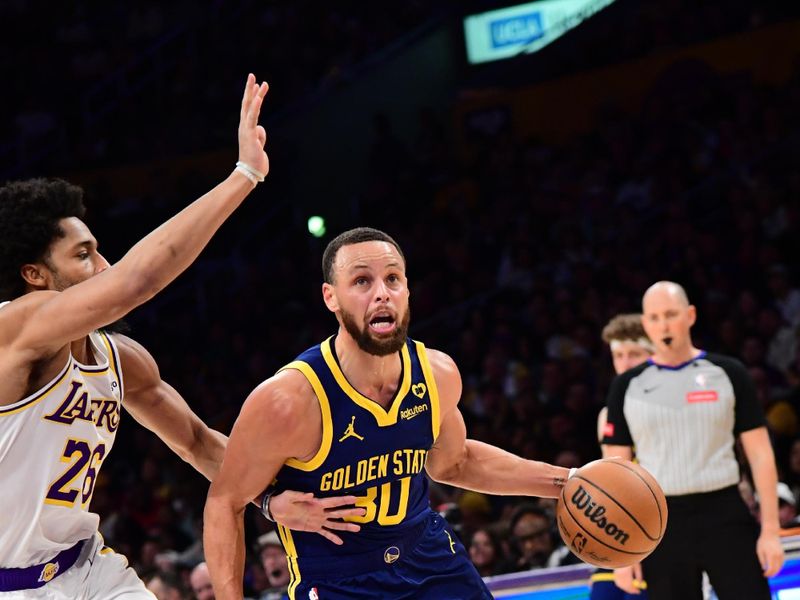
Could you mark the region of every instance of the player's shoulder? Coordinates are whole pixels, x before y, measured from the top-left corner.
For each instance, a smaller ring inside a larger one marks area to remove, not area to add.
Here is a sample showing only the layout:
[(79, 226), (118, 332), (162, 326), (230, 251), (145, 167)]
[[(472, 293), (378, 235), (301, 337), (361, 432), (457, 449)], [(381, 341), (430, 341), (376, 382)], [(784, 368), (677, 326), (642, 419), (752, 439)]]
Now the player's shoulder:
[(55, 297), (59, 292), (48, 290), (42, 290), (25, 294), (13, 300), (0, 305), (0, 345), (5, 346), (13, 345), (27, 322), (35, 316), (36, 311), (41, 305)]
[(746, 373), (746, 368), (741, 361), (734, 357), (717, 353), (710, 352), (705, 354), (703, 358), (709, 362), (723, 368), (726, 372), (739, 374)]
[(449, 380), (453, 378), (458, 378), (460, 382), (460, 373), (457, 365), (452, 357), (443, 351), (431, 348), (425, 348), (424, 351), (434, 376), (438, 381), (440, 378), (444, 380)]
[(103, 333), (104, 336), (114, 343), (114, 345), (119, 352), (122, 358), (135, 356), (150, 355), (149, 351), (140, 343), (127, 335), (119, 333)]
[(443, 351), (433, 348), (425, 347), (425, 353), (433, 368), (457, 368), (456, 364), (453, 358)]
[(269, 418), (271, 422), (289, 426), (305, 421), (308, 411), (314, 408), (317, 403), (316, 394), (311, 383), (301, 371), (287, 366), (257, 386), (248, 397), (242, 409), (242, 413), (256, 413)]
[(645, 362), (630, 369), (618, 375), (616, 375), (612, 381), (610, 389), (611, 393), (624, 393), (627, 389), (632, 381), (643, 373), (653, 365), (648, 361)]
[(158, 384), (161, 379), (160, 371), (155, 359), (149, 351), (140, 343), (128, 336), (120, 333), (110, 333), (105, 334), (113, 343), (115, 348), (119, 355), (119, 360), (122, 372), (125, 379), (128, 396), (132, 396), (133, 392), (139, 389), (146, 389)]

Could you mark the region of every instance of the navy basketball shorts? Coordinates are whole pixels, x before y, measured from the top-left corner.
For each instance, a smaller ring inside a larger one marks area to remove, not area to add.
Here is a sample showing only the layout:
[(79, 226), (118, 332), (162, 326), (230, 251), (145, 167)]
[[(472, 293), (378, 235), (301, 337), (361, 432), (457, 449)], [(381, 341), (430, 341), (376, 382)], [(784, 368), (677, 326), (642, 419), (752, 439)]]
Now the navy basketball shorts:
[(638, 594), (629, 594), (616, 586), (613, 577), (613, 570), (603, 569), (599, 569), (590, 577), (590, 600), (647, 600), (647, 594), (645, 590)]
[[(403, 539), (392, 540), (374, 553), (356, 556), (331, 556), (328, 562), (327, 574), (310, 572), (300, 564), (300, 581), (290, 587), (290, 599), (295, 600), (373, 600), (377, 598), (403, 600), (482, 600), (493, 598), (470, 560), (467, 552), (444, 518), (434, 513), (425, 520), (414, 532)], [(349, 570), (358, 569), (357, 574), (344, 574)]]

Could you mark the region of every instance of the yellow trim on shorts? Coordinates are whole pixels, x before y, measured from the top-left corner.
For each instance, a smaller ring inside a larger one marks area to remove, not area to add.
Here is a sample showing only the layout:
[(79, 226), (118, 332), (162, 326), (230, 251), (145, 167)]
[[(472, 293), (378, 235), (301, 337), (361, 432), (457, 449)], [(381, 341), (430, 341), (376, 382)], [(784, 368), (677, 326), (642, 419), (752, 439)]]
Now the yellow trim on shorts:
[(287, 592), (290, 600), (295, 600), (296, 590), (301, 580), (301, 576), (297, 559), (297, 551), (292, 537), (291, 530), (279, 524), (278, 525), (278, 533), (285, 550), (287, 557), (290, 575), (290, 581)]
[(333, 433), (333, 427), (329, 400), (317, 375), (309, 364), (302, 361), (295, 361), (280, 369), (279, 372), (290, 368), (301, 372), (312, 386), (320, 406), (322, 422), (322, 437), (320, 447), (312, 459), (308, 461), (302, 461), (292, 458), (286, 460), (285, 465), (307, 472), (313, 471), (321, 466), (327, 457), (332, 443)]
[(441, 423), (440, 420), (440, 406), (438, 390), (424, 344), (418, 341), (414, 341), (423, 374), (427, 385), (431, 406), (431, 413), (433, 440), (435, 442), (438, 437)]
[(375, 401), (364, 396), (353, 387), (342, 372), (333, 354), (334, 350), (331, 343), (332, 336), (320, 344), (322, 355), (337, 383), (342, 390), (353, 402), (373, 415), (380, 427), (390, 426), (397, 423), (400, 406), (411, 387), (411, 362), (407, 344), (403, 345), (401, 352), (402, 368), (403, 374), (400, 386), (388, 411)]
[(592, 583), (597, 582), (614, 582), (614, 573), (596, 573), (590, 576), (590, 580)]

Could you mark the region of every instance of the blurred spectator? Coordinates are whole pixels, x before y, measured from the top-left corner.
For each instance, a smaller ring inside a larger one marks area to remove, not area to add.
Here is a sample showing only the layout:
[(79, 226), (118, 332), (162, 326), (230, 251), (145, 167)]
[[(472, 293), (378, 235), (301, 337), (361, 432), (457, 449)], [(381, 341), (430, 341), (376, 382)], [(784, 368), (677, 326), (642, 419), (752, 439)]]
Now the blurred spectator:
[(547, 566), (549, 559), (555, 548), (554, 523), (550, 515), (538, 506), (530, 503), (526, 503), (518, 507), (510, 522), (511, 539), (515, 556), (514, 566), (516, 570), (525, 570)]
[(188, 600), (188, 597), (179, 578), (175, 574), (167, 572), (159, 571), (147, 581), (147, 589), (151, 591), (158, 600)]
[(497, 575), (508, 571), (509, 567), (499, 537), (492, 528), (483, 527), (476, 530), (473, 535), (468, 545), (469, 554), (472, 561), (479, 573), (482, 577)]
[(798, 519), (797, 504), (797, 500), (788, 485), (782, 482), (778, 482), (777, 487), (777, 492), (779, 503), (779, 514), (780, 526), (785, 529), (794, 528), (800, 526), (800, 519)]
[(257, 541), (257, 547), (261, 564), (266, 575), (269, 586), (260, 596), (258, 600), (284, 600), (288, 598), (287, 591), (290, 578), (287, 559), (276, 532), (272, 531), (259, 537)]
[(204, 561), (195, 566), (190, 575), (190, 585), (196, 600), (215, 600), (215, 596), (211, 581), (207, 564)]

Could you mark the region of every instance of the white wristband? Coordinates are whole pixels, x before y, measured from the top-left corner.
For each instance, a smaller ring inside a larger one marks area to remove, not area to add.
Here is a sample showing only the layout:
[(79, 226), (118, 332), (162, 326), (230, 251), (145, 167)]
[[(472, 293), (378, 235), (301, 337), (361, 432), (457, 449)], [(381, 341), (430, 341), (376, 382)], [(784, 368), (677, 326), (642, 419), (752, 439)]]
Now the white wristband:
[(259, 183), (256, 177), (242, 167), (237, 166), (234, 170), (240, 173), (246, 177), (255, 187)]
[(265, 178), (266, 174), (261, 172), (242, 161), (238, 161), (236, 164), (236, 170), (240, 171), (246, 176), (254, 183), (263, 182)]

